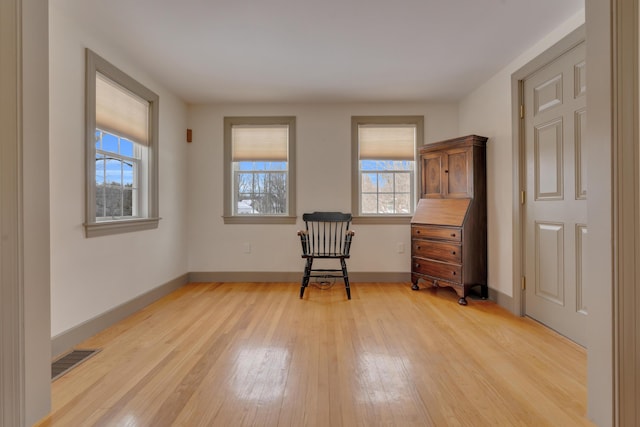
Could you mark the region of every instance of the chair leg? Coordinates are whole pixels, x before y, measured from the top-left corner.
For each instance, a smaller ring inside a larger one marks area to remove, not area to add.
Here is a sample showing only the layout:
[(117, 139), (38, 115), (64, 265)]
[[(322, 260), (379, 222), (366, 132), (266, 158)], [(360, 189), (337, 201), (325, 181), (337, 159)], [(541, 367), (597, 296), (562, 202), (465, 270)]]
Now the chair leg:
[(346, 292), (349, 300), (351, 299), (350, 287), (347, 269), (346, 264), (346, 262), (344, 258), (340, 258), (341, 265), (342, 269)]
[(311, 270), (312, 268), (313, 258), (307, 258), (306, 261), (304, 272), (301, 285), (300, 293), (300, 297), (302, 300), (304, 293), (305, 289), (308, 285), (310, 277)]

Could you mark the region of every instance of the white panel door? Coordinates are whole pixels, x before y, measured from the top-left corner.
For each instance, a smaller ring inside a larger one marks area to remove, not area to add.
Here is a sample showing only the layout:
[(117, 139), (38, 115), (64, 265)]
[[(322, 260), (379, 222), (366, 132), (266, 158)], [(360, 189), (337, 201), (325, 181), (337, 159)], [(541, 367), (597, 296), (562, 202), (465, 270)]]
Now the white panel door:
[(586, 96), (585, 47), (583, 42), (524, 80), (526, 189), (525, 206), (525, 314), (548, 326), (578, 343), (584, 345), (586, 340), (586, 308), (582, 301), (583, 271), (587, 232), (586, 212), (587, 182), (584, 132), (586, 121)]

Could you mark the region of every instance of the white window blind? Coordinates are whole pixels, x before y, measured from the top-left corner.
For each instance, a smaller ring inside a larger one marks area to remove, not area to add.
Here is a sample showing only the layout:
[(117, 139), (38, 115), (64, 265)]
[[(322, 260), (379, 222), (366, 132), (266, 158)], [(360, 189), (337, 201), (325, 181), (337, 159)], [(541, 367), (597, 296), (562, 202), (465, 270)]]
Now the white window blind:
[(416, 127), (413, 125), (359, 125), (358, 129), (359, 149), (359, 160), (414, 160), (415, 156), (415, 151)]
[(232, 128), (232, 161), (236, 162), (243, 161), (288, 161), (288, 140), (289, 130), (287, 125), (234, 125)]
[(145, 146), (149, 146), (149, 103), (125, 89), (121, 86), (99, 73), (96, 73), (96, 127)]

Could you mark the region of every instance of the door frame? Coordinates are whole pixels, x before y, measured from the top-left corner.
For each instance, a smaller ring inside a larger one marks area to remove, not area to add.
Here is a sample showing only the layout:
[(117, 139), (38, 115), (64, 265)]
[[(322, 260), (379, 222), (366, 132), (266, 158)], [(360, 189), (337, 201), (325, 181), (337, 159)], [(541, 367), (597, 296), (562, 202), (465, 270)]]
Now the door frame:
[(517, 184), (513, 188), (513, 280), (513, 303), (512, 312), (521, 316), (525, 316), (525, 294), (523, 290), (523, 284), (525, 260), (525, 252), (522, 246), (525, 241), (524, 201), (522, 197), (526, 189), (526, 173), (524, 116), (523, 112), (524, 98), (524, 83), (526, 79), (564, 54), (586, 40), (585, 24), (583, 24), (545, 51), (512, 74), (511, 79), (512, 107), (513, 169), (513, 182)]
[(2, 237), (0, 244), (1, 259), (0, 264), (0, 311), (2, 315), (0, 323), (0, 348), (2, 352), (0, 365), (0, 426), (22, 426), (25, 422), (25, 394), (24, 339), (23, 257), (22, 210), (22, 104), (21, 23), (22, 19), (21, 0), (1, 0), (0, 5), (0, 22), (3, 29), (3, 35), (0, 39), (0, 52), (4, 60), (0, 63), (0, 86), (4, 95), (0, 100), (0, 127), (3, 131), (0, 159), (0, 233)]
[(640, 155), (639, 82), (640, 78), (639, 27), (639, 9), (638, 0), (614, 0), (612, 4), (612, 109), (612, 184), (613, 299), (613, 382), (614, 426), (638, 425), (640, 421), (640, 410), (636, 403), (640, 398), (640, 341), (640, 318), (637, 314), (640, 307), (640, 271), (638, 267), (640, 260)]

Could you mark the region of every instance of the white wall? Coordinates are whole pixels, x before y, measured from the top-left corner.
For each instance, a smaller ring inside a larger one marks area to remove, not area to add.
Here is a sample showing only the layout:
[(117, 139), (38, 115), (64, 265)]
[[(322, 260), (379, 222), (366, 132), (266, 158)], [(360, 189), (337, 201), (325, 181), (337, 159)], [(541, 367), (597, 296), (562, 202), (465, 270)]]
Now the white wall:
[[(189, 127), (193, 129), (193, 142), (189, 148), (189, 271), (204, 272), (268, 271), (281, 272), (301, 272), (303, 267), (296, 231), (303, 225), (300, 219), (297, 225), (224, 225), (223, 220), (223, 117), (228, 116), (253, 116), (286, 115), (296, 116), (297, 137), (296, 141), (297, 167), (297, 214), (319, 210), (351, 211), (351, 144), (350, 137), (351, 115), (425, 115), (425, 142), (433, 142), (458, 136), (457, 104), (343, 104), (239, 105), (221, 105), (191, 106), (189, 112)], [(385, 226), (353, 225), (356, 232), (349, 267), (350, 272), (410, 272), (410, 235), (408, 226), (394, 225)], [(405, 253), (397, 254), (397, 243), (404, 243)], [(243, 250), (244, 243), (251, 244), (251, 254), (245, 254)]]
[(459, 126), (461, 135), (473, 133), (488, 137), (487, 150), (488, 225), (488, 282), (490, 287), (508, 296), (513, 296), (513, 188), (518, 184), (513, 182), (513, 154), (511, 90), (511, 75), (534, 58), (560, 40), (569, 33), (584, 23), (584, 10), (568, 20), (518, 57), (460, 102), (460, 121)]
[[(90, 25), (72, 21), (54, 1), (50, 11), (50, 127), (51, 261), (51, 335), (55, 336), (99, 315), (187, 272), (186, 212), (187, 206), (187, 147), (185, 136), (187, 110), (185, 104), (152, 79), (142, 65), (123, 55), (118, 47), (109, 45), (104, 34), (93, 34)], [(160, 224), (158, 229), (103, 237), (85, 238), (83, 232), (84, 210), (84, 93), (85, 47), (88, 47), (160, 95), (160, 165)]]

